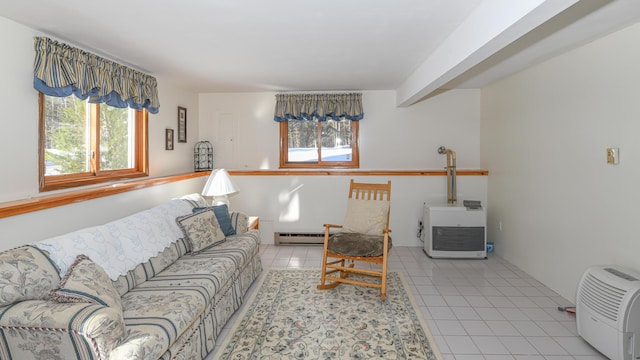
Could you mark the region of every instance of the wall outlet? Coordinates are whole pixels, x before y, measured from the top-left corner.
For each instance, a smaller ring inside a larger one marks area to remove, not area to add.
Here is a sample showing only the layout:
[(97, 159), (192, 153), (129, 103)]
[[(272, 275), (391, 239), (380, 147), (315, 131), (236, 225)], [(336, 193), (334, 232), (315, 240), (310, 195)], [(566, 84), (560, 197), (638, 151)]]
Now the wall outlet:
[(498, 231), (502, 231), (503, 230), (502, 225), (502, 221), (499, 221), (497, 225)]
[(606, 149), (607, 159), (607, 164), (611, 164), (615, 165), (619, 163), (619, 149), (610, 147)]

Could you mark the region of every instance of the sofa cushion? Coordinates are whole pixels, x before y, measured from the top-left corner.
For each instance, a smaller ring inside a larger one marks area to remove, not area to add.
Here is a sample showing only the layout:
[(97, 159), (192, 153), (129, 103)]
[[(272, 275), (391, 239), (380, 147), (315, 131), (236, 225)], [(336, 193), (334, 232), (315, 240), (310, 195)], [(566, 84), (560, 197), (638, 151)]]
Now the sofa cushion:
[(235, 235), (236, 232), (231, 222), (231, 217), (229, 213), (227, 205), (223, 204), (224, 205), (220, 205), (209, 207), (194, 207), (193, 210), (194, 213), (208, 209), (212, 209), (221, 228), (225, 236)]
[(217, 245), (221, 243), (225, 240), (225, 236), (220, 227), (217, 221), (213, 210), (209, 209), (196, 213), (178, 217), (176, 220), (181, 229), (191, 245), (191, 253), (197, 253), (209, 247)]
[(151, 278), (163, 270), (181, 256), (190, 252), (190, 246), (185, 238), (180, 238), (169, 246), (162, 252), (145, 263), (139, 264), (125, 275), (120, 276), (117, 280), (111, 282), (121, 296), (127, 293), (127, 292)]
[[(194, 322), (198, 321), (203, 312), (208, 301), (199, 289), (191, 287), (177, 287), (169, 289), (162, 287), (151, 287), (147, 281), (147, 286), (135, 288), (123, 296), (124, 314), (125, 323), (128, 331), (136, 333), (138, 339), (145, 338), (145, 347), (152, 345), (153, 355), (148, 357), (154, 359), (163, 354)], [(134, 348), (141, 347), (135, 341)]]
[(122, 305), (120, 295), (114, 287), (107, 274), (96, 264), (88, 257), (84, 255), (79, 255), (69, 269), (57, 288), (51, 292), (51, 298), (56, 301), (61, 302), (69, 302), (73, 303), (82, 302), (94, 303), (100, 305), (112, 307), (122, 312)]
[[(255, 234), (246, 234), (248, 235), (231, 236), (223, 243), (218, 246), (208, 248), (195, 255), (181, 257), (168, 267), (148, 281), (137, 286), (135, 290), (165, 286), (169, 289), (175, 286), (198, 284), (211, 298), (217, 293), (224, 282), (228, 281), (235, 270), (245, 267), (258, 252), (259, 237)], [(202, 279), (203, 283), (195, 279)]]
[(60, 279), (57, 268), (41, 250), (31, 246), (24, 246), (6, 251), (0, 253), (0, 307), (12, 304), (19, 301), (44, 299), (48, 298), (50, 291), (59, 283)]

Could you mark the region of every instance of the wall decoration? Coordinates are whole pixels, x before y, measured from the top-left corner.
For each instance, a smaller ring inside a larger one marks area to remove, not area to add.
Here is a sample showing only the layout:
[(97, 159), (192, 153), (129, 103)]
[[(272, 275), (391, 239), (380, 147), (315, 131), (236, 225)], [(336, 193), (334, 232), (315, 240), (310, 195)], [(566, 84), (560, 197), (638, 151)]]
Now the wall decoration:
[(172, 129), (165, 129), (165, 150), (174, 150), (174, 130)]
[(208, 141), (201, 141), (195, 144), (194, 151), (194, 172), (213, 170), (213, 149), (212, 144)]
[(178, 142), (186, 143), (187, 141), (187, 109), (183, 107), (178, 107)]

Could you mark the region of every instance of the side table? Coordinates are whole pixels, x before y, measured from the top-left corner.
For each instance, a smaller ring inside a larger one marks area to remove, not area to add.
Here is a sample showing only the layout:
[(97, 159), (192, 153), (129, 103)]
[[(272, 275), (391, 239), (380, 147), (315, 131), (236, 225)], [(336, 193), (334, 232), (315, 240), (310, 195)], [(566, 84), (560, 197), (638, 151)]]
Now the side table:
[(259, 230), (259, 217), (257, 216), (249, 216), (248, 225), (248, 229), (251, 230)]

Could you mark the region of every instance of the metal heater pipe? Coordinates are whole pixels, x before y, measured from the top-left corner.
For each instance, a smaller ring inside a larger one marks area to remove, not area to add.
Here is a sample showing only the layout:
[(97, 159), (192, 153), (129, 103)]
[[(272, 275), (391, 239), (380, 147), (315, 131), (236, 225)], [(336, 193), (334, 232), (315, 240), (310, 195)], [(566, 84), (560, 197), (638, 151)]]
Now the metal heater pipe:
[(447, 171), (447, 203), (453, 205), (457, 204), (457, 197), (456, 174), (456, 153), (452, 149), (448, 149), (442, 146), (438, 148), (438, 154), (446, 154), (447, 165), (445, 168)]

